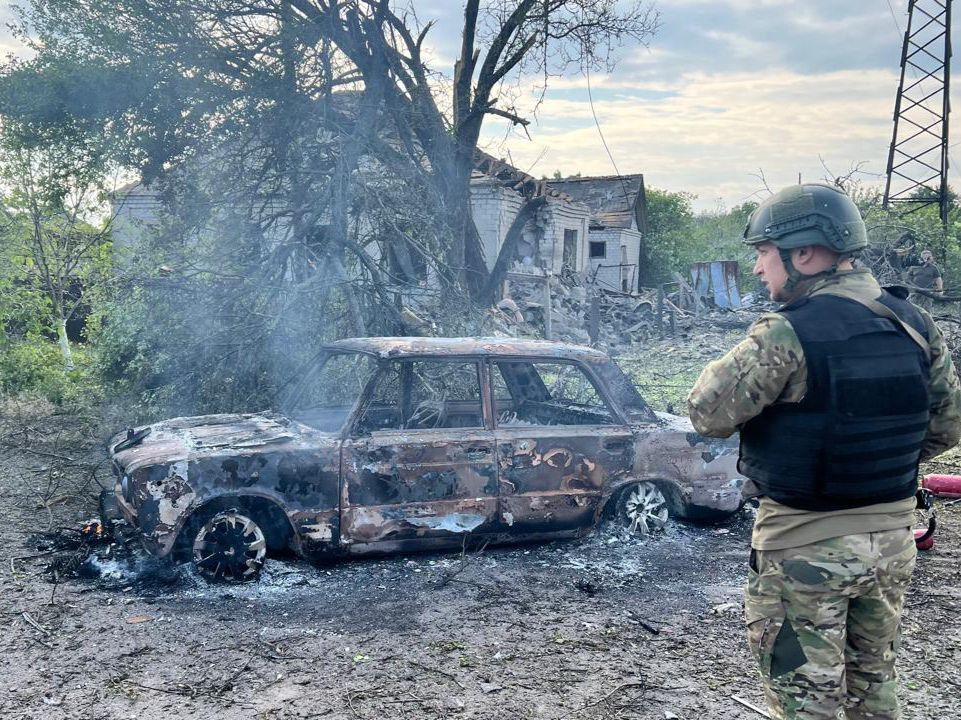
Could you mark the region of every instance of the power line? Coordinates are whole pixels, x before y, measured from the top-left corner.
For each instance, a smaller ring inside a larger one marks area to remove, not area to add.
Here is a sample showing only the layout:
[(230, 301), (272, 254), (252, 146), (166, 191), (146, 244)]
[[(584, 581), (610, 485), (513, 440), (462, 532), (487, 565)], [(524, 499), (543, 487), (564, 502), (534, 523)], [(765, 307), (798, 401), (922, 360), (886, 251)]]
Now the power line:
[[(901, 28), (890, 0), (885, 0), (890, 13), (891, 17), (896, 29), (899, 42), (903, 39), (904, 32)], [(957, 165), (953, 157), (950, 152), (950, 147), (960, 143), (953, 143), (949, 148), (949, 157), (952, 166), (957, 167)], [(915, 77), (915, 79), (920, 79), (916, 68), (912, 67), (912, 73)]]
[[(894, 129), (888, 155), (883, 207), (888, 210), (895, 203), (912, 203), (911, 212), (924, 205), (938, 203), (943, 225), (947, 222), (948, 173), (953, 161), (948, 143), (950, 106), (949, 97), (951, 42), (951, 0), (930, 0), (927, 8), (925, 0), (909, 0), (907, 26), (902, 39), (900, 77), (894, 111)], [(936, 199), (916, 200), (914, 190), (930, 190)], [(890, 0), (885, 0), (899, 37), (902, 32)], [(928, 154), (940, 150), (940, 167), (935, 167)], [(934, 43), (944, 40), (940, 55), (939, 48), (929, 49)], [(938, 181), (938, 189), (931, 188), (930, 182)], [(917, 28), (915, 21), (919, 13), (922, 17)], [(907, 78), (908, 74), (915, 76), (913, 83)], [(940, 124), (940, 133), (933, 129)]]
[(891, 4), (890, 0), (886, 0), (888, 8), (897, 31), (899, 39), (900, 40), (903, 35), (903, 31), (901, 29), (892, 5)]
[(592, 114), (599, 136), (611, 162), (617, 177), (621, 185), (625, 201), (629, 207), (631, 205), (630, 196), (626, 183), (618, 168), (604, 136), (597, 116), (593, 100), (590, 76), (590, 68), (585, 66), (585, 74), (587, 82), (587, 86), (589, 102)]

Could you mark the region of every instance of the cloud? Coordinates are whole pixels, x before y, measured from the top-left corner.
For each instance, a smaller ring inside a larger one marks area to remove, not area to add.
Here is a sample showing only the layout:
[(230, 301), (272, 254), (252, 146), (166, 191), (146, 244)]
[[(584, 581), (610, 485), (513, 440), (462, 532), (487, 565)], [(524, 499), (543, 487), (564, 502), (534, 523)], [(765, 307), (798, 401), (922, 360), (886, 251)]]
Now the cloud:
[(868, 161), (867, 170), (879, 173), (884, 169), (891, 128), (891, 112), (897, 72), (846, 70), (818, 75), (779, 70), (731, 74), (690, 73), (675, 84), (672, 93), (651, 101), (630, 95), (651, 89), (647, 83), (615, 82), (621, 94), (594, 102), (594, 109), (613, 158), (613, 164), (598, 133), (590, 103), (585, 99), (547, 97), (539, 112), (540, 121), (530, 128), (533, 143), (513, 134), (506, 144), (498, 145), (506, 126), (499, 122), (489, 122), (487, 139), (494, 154), (509, 154), (517, 165), (536, 174), (549, 174), (558, 168), (565, 174), (611, 174), (615, 163), (620, 173), (645, 172), (649, 185), (674, 190), (687, 190), (699, 195), (699, 207), (712, 207), (719, 198), (729, 205), (741, 202), (763, 186), (756, 176), (762, 169), (772, 186), (796, 182), (798, 172), (811, 181), (826, 176), (820, 157), (836, 175), (847, 173), (853, 163)]
[(671, 6), (709, 6), (715, 8), (742, 10), (750, 10), (759, 8), (774, 7), (787, 7), (796, 5), (795, 0), (672, 0)]
[[(892, 113), (898, 81), (901, 40), (896, 24), (906, 27), (906, 0), (892, 0), (893, 14), (885, 4), (837, 3), (833, 0), (810, 0), (800, 3), (777, 0), (677, 0), (662, 7), (664, 25), (650, 47), (628, 50), (613, 73), (590, 76), (594, 108), (619, 172), (644, 172), (651, 186), (696, 192), (699, 207), (710, 208), (719, 197), (728, 205), (740, 202), (763, 186), (757, 175), (761, 169), (772, 186), (796, 182), (798, 175), (813, 181), (830, 173), (845, 175), (854, 164), (866, 161), (865, 171), (884, 174), (892, 128)], [(557, 169), (565, 173), (611, 174), (614, 168), (595, 126), (584, 75), (554, 80), (530, 130), (533, 142), (514, 132), (501, 144), (506, 125), (491, 122), (487, 136), (494, 154), (509, 154), (519, 166), (547, 175)], [(956, 122), (951, 136), (957, 137), (961, 126)]]

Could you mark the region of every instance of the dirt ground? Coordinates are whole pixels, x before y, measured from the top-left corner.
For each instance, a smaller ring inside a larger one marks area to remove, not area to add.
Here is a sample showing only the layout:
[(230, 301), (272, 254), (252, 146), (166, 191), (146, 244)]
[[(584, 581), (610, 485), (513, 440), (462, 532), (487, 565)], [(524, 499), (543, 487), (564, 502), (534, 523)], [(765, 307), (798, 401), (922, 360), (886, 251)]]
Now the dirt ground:
[[(186, 568), (171, 568), (148, 559), (135, 543), (103, 545), (79, 568), (82, 576), (51, 583), (50, 562), (69, 572), (77, 528), (95, 514), (94, 493), (110, 480), (101, 449), (104, 432), (95, 420), (53, 415), (44, 406), (7, 404), (0, 419), (0, 548), (1, 631), (0, 717), (7, 718), (486, 718), (635, 718), (640, 720), (761, 718), (762, 696), (744, 640), (741, 599), (752, 516), (748, 508), (723, 527), (695, 527), (673, 523), (657, 538), (631, 538), (610, 527), (581, 540), (457, 553), (403, 556), (320, 567), (292, 559), (272, 560), (259, 584), (211, 587)], [(906, 720), (961, 718), (958, 667), (961, 662), (961, 508), (940, 503), (937, 548), (921, 557), (906, 611), (899, 665)]]

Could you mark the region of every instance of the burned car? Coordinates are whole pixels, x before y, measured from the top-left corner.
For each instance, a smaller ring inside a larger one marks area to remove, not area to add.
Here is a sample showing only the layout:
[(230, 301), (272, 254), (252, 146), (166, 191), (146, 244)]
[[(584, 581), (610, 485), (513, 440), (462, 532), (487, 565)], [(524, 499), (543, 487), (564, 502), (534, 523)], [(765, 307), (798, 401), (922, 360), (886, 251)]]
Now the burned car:
[(140, 533), (150, 554), (192, 560), (203, 575), (213, 579), (242, 580), (257, 577), (269, 551), (288, 549), (311, 559), (462, 546), (466, 534), (495, 543), (578, 536), (608, 516), (639, 533), (661, 528), (670, 516), (708, 520), (732, 513), (740, 507), (742, 478), (736, 472), (737, 442), (699, 436), (686, 418), (652, 411), (617, 364), (599, 350), (551, 342), (505, 339), (367, 338), (344, 340), (327, 345), (290, 394), (282, 413), (239, 414), (176, 418), (116, 436), (109, 445), (117, 483), (108, 499)]

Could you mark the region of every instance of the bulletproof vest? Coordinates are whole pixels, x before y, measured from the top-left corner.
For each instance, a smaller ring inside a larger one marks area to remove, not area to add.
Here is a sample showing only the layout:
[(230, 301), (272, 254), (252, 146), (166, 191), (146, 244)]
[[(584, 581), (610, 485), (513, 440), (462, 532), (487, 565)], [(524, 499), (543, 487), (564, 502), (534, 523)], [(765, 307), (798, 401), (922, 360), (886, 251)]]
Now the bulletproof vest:
[[(738, 470), (757, 484), (763, 494), (783, 504), (803, 510), (824, 511), (844, 509), (910, 498), (916, 491), (919, 456), (929, 420), (928, 383), (930, 365), (926, 352), (891, 320), (879, 316), (855, 300), (821, 294), (795, 301), (779, 311), (789, 320), (801, 343), (807, 368), (807, 391), (801, 402), (774, 404), (743, 426)], [(927, 338), (925, 321), (910, 303), (885, 291), (878, 300)]]

